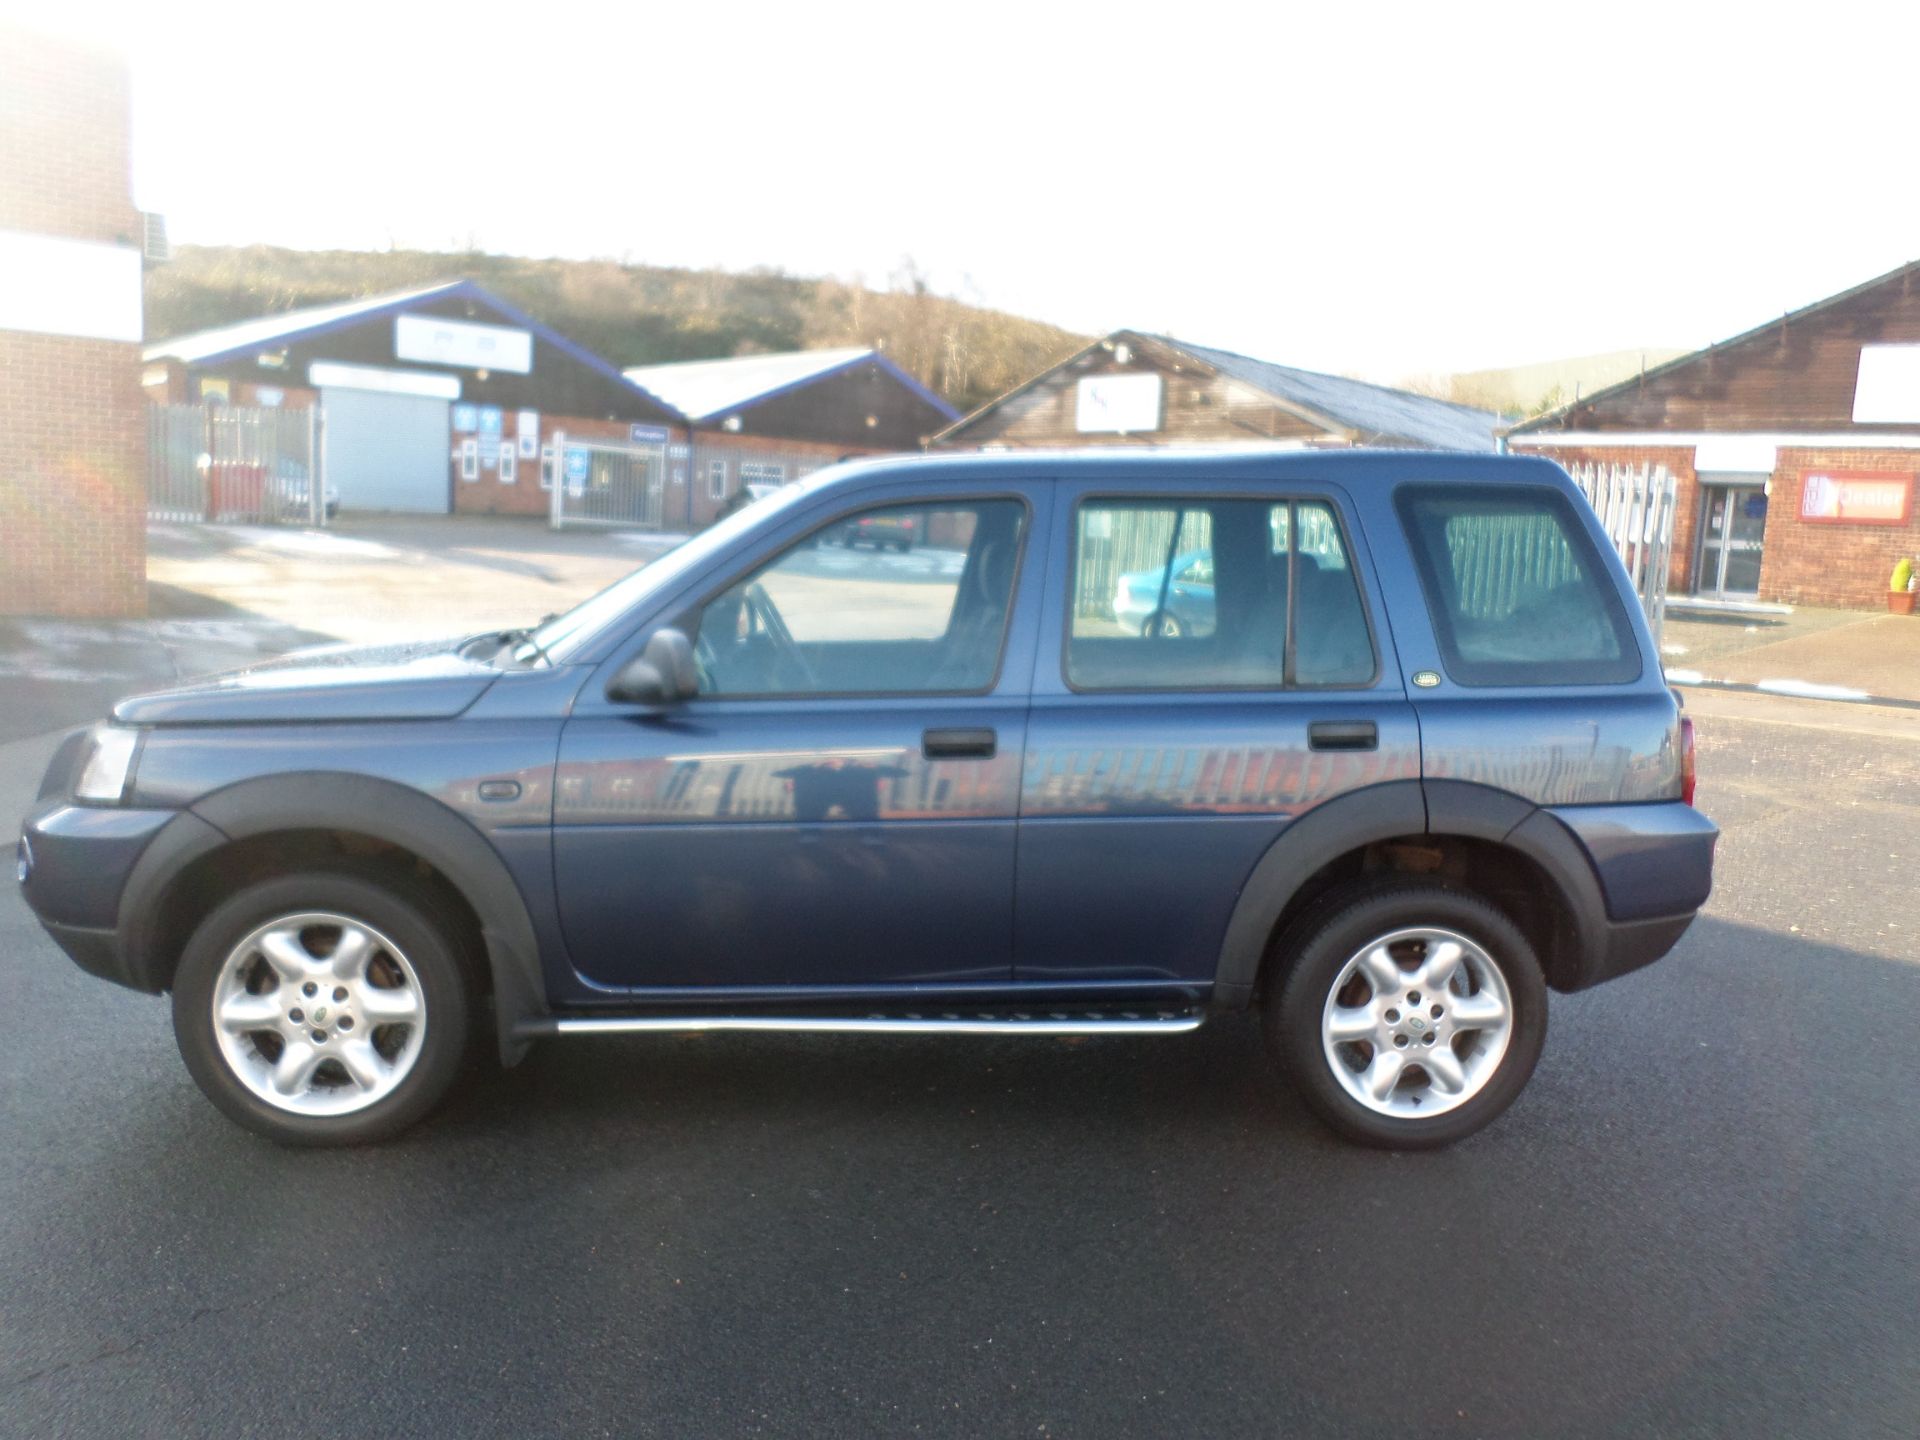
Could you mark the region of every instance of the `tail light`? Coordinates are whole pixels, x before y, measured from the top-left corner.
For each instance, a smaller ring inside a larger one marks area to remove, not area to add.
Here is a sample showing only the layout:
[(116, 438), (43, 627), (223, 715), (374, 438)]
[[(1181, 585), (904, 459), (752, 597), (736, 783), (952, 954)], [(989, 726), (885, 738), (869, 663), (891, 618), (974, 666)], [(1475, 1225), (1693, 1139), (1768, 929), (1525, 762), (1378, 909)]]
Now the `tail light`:
[(1681, 798), (1688, 805), (1695, 804), (1696, 780), (1696, 759), (1694, 723), (1690, 717), (1682, 716), (1680, 722)]

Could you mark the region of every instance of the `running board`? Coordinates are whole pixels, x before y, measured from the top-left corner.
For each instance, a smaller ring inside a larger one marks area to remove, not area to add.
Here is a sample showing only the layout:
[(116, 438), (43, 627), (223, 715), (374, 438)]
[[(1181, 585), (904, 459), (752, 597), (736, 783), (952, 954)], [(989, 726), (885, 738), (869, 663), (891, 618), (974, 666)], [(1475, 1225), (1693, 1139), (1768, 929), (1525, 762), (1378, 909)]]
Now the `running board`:
[(572, 1035), (658, 1033), (745, 1032), (1067, 1036), (1088, 1035), (1159, 1035), (1188, 1033), (1198, 1029), (1206, 1017), (1197, 1011), (1074, 1015), (1053, 1013), (998, 1016), (938, 1015), (835, 1017), (812, 1015), (774, 1016), (688, 1015), (540, 1017), (516, 1027), (516, 1037), (527, 1039)]

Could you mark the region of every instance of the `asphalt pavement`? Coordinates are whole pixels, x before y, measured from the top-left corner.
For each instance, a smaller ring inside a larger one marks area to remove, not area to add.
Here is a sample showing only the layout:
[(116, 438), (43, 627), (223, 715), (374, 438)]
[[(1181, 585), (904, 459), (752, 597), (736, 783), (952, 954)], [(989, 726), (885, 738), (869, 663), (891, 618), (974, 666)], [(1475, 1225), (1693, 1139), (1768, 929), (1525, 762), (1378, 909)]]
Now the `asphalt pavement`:
[[(1182, 1039), (1061, 1042), (735, 1037), (548, 1042), (511, 1073), (477, 1068), (450, 1105), (411, 1136), (377, 1150), (287, 1153), (231, 1127), (195, 1092), (174, 1051), (164, 1003), (85, 978), (39, 933), (10, 885), (0, 893), (0, 1436), (1026, 1435), (1898, 1436), (1920, 1433), (1920, 745), (1911, 716), (1721, 694), (1699, 700), (1702, 804), (1726, 828), (1715, 900), (1674, 956), (1646, 973), (1555, 1003), (1545, 1057), (1527, 1094), (1495, 1128), (1443, 1154), (1393, 1156), (1333, 1141), (1271, 1075), (1251, 1023), (1220, 1022)], [(32, 782), (26, 764), (0, 768), (0, 814), (24, 809)]]

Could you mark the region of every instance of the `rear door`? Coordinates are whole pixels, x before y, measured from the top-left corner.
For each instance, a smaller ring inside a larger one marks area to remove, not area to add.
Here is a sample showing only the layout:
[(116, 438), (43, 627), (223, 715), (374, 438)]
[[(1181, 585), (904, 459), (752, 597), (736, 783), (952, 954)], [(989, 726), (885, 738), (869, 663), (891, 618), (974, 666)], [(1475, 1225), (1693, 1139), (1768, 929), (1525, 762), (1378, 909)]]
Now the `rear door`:
[[(606, 701), (603, 675), (589, 682), (563, 734), (555, 806), (555, 877), (569, 953), (578, 972), (604, 986), (643, 990), (719, 987), (763, 991), (801, 987), (1010, 982), (1016, 804), (1038, 604), (1036, 534), (1044, 534), (1048, 486), (1036, 483), (859, 506), (828, 517), (807, 537), (718, 581), (682, 623), (696, 641), (702, 693), (665, 715)], [(864, 516), (895, 525), (910, 518), (919, 541), (907, 552), (824, 544)]]
[[(1022, 791), (1016, 905), (1016, 968), (1021, 981), (1210, 982), (1234, 900), (1259, 857), (1294, 818), (1334, 797), (1378, 782), (1419, 777), (1419, 732), (1390, 646), (1364, 544), (1343, 492), (1333, 486), (1232, 483), (1206, 493), (1129, 478), (1119, 483), (1075, 482), (1058, 487), (1052, 573), (1035, 672)], [(1175, 609), (1168, 595), (1199, 558), (1212, 578), (1207, 602)]]

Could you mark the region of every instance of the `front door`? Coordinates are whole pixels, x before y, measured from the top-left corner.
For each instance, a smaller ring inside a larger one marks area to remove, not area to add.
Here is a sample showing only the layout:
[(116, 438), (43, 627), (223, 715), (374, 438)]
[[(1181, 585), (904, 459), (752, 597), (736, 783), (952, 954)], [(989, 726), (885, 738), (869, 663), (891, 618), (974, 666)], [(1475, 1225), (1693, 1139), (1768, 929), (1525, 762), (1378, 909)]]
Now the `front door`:
[[(1011, 978), (1014, 830), (1027, 709), (1026, 664), (1007, 665), (1009, 648), (1030, 657), (1035, 615), (1019, 603), (1019, 576), (1047, 491), (1043, 487), (841, 513), (771, 560), (722, 581), (682, 625), (694, 635), (701, 694), (666, 714), (645, 715), (606, 701), (590, 686), (563, 734), (555, 806), (555, 878), (573, 968), (594, 983), (626, 989), (1004, 983)], [(910, 549), (831, 544), (861, 518), (916, 538)]]
[(1374, 603), (1358, 538), (1333, 487), (1237, 485), (1197, 498), (1131, 479), (1123, 484), (1061, 487), (1047, 610), (1039, 646), (1022, 797), (1016, 904), (1016, 974), (1022, 982), (1193, 985), (1212, 981), (1234, 901), (1253, 866), (1294, 817), (1349, 790), (1421, 773), (1418, 728)]
[(1758, 593), (1768, 498), (1762, 485), (1714, 485), (1703, 487), (1698, 560), (1695, 573), (1695, 594), (1714, 597), (1750, 598)]

